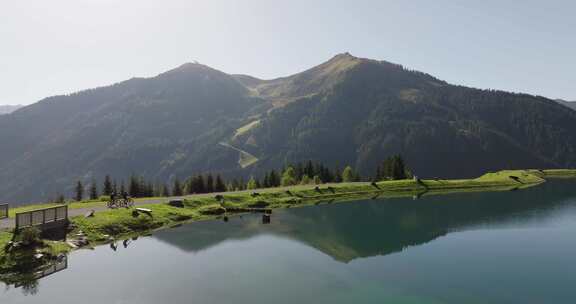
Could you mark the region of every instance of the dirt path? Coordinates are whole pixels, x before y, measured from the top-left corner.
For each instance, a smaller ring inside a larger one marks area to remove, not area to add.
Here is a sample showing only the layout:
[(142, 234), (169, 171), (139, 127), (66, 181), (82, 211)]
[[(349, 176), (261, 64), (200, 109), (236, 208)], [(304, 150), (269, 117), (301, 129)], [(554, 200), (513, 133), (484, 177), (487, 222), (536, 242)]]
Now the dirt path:
[[(229, 192), (219, 192), (199, 194), (193, 194), (180, 197), (153, 198), (147, 199), (139, 199), (135, 201), (135, 206), (150, 204), (158, 204), (167, 202), (174, 199), (191, 199), (203, 197), (212, 197), (218, 195), (241, 194), (250, 193), (255, 190), (239, 190), (241, 191)], [(94, 207), (79, 208), (69, 209), (69, 217), (85, 215), (92, 210), (96, 212), (101, 212), (109, 209), (103, 204), (102, 206)], [(295, 186), (279, 187), (262, 189), (258, 189), (258, 192), (273, 192), (289, 190), (295, 187), (303, 189), (313, 189), (316, 185), (308, 185), (304, 186)], [(6, 219), (0, 219), (0, 229), (7, 229), (15, 227), (15, 218), (8, 218)], [(326, 187), (331, 186), (342, 185), (342, 183), (338, 184), (334, 183), (322, 184)], [(356, 183), (348, 183), (351, 184), (368, 184), (361, 182)]]
[[(109, 209), (104, 205), (101, 206), (95, 207), (94, 206), (85, 208), (79, 208), (69, 209), (68, 212), (69, 217), (84, 215), (93, 210), (96, 212), (101, 212)], [(158, 204), (166, 202), (172, 199), (179, 199), (179, 197), (172, 197), (174, 198), (151, 199), (139, 200), (134, 202), (135, 206), (149, 204)], [(12, 216), (12, 218), (7, 218), (0, 220), (0, 229), (9, 229), (15, 227), (15, 220)]]

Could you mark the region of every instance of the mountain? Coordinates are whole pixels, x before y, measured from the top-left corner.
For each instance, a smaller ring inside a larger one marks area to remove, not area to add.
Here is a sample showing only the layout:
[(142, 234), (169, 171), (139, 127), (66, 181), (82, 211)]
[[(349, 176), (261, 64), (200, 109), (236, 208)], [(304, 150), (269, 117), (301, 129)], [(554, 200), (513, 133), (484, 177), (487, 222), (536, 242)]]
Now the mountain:
[(50, 97), (7, 116), (0, 117), (0, 141), (5, 144), (0, 145), (0, 196), (2, 200), (13, 201), (47, 199), (68, 188), (71, 181), (81, 179), (88, 182), (94, 178), (100, 180), (106, 173), (120, 178), (135, 173), (151, 177), (164, 177), (165, 170), (174, 162), (186, 156), (184, 148), (188, 145), (195, 146), (198, 139), (204, 145), (217, 144), (213, 139), (220, 137), (219, 132), (227, 132), (227, 124), (235, 125), (249, 109), (257, 108), (261, 101), (248, 96), (246, 89), (230, 76), (199, 64), (186, 64), (178, 68), (149, 79), (136, 78), (107, 87), (89, 90), (65, 96)]
[(331, 166), (354, 165), (365, 175), (373, 175), (376, 164), (391, 154), (401, 153), (417, 175), (425, 177), (467, 177), (502, 168), (565, 167), (576, 165), (576, 112), (548, 98), (451, 85), (428, 74), (409, 70), (397, 64), (355, 57), (346, 53), (301, 73), (277, 79), (264, 80), (246, 75), (230, 75), (200, 64), (186, 64), (152, 78), (136, 78), (112, 85), (63, 96), (49, 97), (9, 115), (0, 116), (0, 194), (0, 201), (18, 202), (49, 199), (62, 191), (71, 191), (75, 181), (81, 179), (88, 183), (93, 179), (101, 180), (106, 173), (120, 179), (135, 173), (162, 182), (174, 177), (183, 178), (198, 172), (217, 172), (229, 177), (258, 175), (264, 170), (279, 167), (288, 162), (307, 160), (320, 160)]
[(4, 114), (8, 114), (13, 112), (17, 110), (22, 107), (24, 107), (21, 105), (0, 105), (0, 115)]
[(250, 88), (258, 96), (284, 105), (263, 114), (256, 127), (235, 138), (233, 144), (257, 156), (266, 155), (261, 165), (268, 166), (288, 160), (319, 159), (337, 165), (352, 164), (365, 174), (373, 173), (375, 164), (385, 156), (395, 153), (402, 153), (418, 175), (455, 177), (478, 175), (485, 171), (506, 168), (574, 166), (576, 159), (572, 152), (576, 147), (576, 128), (575, 113), (546, 98), (534, 96), (450, 85), (427, 74), (408, 70), (399, 65), (378, 61), (357, 58), (347, 54), (342, 54), (319, 66), (294, 76), (252, 84)]
[(576, 110), (576, 101), (567, 101), (559, 99), (556, 100), (556, 101), (563, 105), (564, 105), (572, 109)]

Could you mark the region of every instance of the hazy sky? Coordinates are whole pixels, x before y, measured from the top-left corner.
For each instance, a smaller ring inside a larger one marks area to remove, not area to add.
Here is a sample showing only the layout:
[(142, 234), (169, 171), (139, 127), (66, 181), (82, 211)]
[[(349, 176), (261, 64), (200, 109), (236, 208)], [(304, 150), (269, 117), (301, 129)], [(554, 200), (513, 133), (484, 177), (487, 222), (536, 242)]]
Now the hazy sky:
[(262, 78), (273, 78), (298, 72), (328, 59), (335, 54), (348, 51), (356, 56), (391, 61), (415, 69), (427, 72), (449, 82), (483, 88), (492, 88), (576, 100), (576, 2), (547, 0), (419, 1), (375, 1), (254, 0), (160, 1), (138, 0), (0, 0), (0, 104), (29, 104), (45, 97), (113, 83), (136, 76), (152, 76), (186, 62), (197, 61), (229, 73), (243, 73)]

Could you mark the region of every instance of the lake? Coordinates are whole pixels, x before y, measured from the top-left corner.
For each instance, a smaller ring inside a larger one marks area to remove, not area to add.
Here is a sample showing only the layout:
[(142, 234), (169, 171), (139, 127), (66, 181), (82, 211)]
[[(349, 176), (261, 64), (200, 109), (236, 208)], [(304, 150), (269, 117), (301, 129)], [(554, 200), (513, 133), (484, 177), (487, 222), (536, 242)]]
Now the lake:
[(10, 286), (0, 292), (0, 303), (84, 303), (139, 303), (423, 303), (576, 303), (576, 180), (553, 180), (540, 186), (518, 191), (456, 194), (422, 197), (415, 200), (407, 198), (367, 200), (341, 203), (325, 202), (315, 206), (273, 211), (270, 224), (263, 224), (261, 215), (246, 215), (232, 218), (228, 221), (205, 221), (159, 232), (149, 237), (143, 237), (126, 244), (119, 243), (116, 251), (108, 246), (74, 252), (69, 255), (63, 269), (48, 275), (25, 288)]

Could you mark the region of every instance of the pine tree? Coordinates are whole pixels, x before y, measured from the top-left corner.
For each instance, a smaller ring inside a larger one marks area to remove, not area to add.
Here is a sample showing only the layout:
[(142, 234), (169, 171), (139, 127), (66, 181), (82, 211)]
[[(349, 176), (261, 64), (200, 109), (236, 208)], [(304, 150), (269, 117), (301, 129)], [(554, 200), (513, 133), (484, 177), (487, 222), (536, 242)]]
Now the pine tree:
[(397, 179), (406, 179), (407, 175), (406, 174), (406, 170), (407, 172), (405, 165), (403, 158), (402, 159), (401, 155), (397, 155)]
[(309, 160), (306, 165), (304, 171), (305, 169), (305, 174), (310, 177), (315, 175), (314, 168), (313, 164), (311, 160)]
[(181, 184), (178, 178), (177, 177), (174, 181), (174, 182), (172, 190), (172, 195), (175, 196), (182, 196), (182, 189)]
[(341, 169), (337, 167), (334, 171), (333, 175), (334, 177), (334, 178), (333, 182), (338, 183), (342, 182), (343, 180), (343, 171), (339, 170)]
[(129, 184), (129, 195), (132, 197), (140, 197), (139, 181), (137, 177), (133, 175), (130, 177)]
[(386, 158), (378, 168), (377, 167), (376, 178), (377, 180), (388, 179), (396, 180), (401, 179), (405, 179), (409, 176), (409, 172), (401, 155), (393, 155), (393, 156)]
[(167, 184), (163, 184), (162, 186), (161, 195), (163, 197), (168, 197), (170, 194), (170, 190)]
[(216, 192), (224, 192), (226, 191), (226, 187), (225, 184), (222, 179), (220, 175), (217, 175), (216, 178), (215, 183), (215, 187), (214, 187)]
[(84, 190), (83, 185), (81, 181), (78, 181), (75, 188), (75, 200), (78, 201), (82, 201), (84, 194)]
[(210, 193), (214, 192), (214, 181), (212, 175), (209, 173), (206, 178), (206, 190), (205, 188), (206, 193)]
[(206, 193), (206, 185), (204, 179), (202, 175), (198, 175), (197, 177), (196, 186), (196, 193)]
[(197, 193), (196, 184), (196, 178), (195, 176), (191, 176), (190, 178), (189, 176), (187, 190), (188, 194), (193, 194)]
[(269, 180), (269, 175), (270, 174), (266, 173), (265, 172), (262, 185), (264, 188), (268, 188), (271, 187)]
[(111, 179), (109, 175), (106, 175), (105, 178), (103, 186), (103, 195), (110, 196), (114, 190), (113, 187), (113, 183), (112, 185)]
[(271, 170), (269, 178), (270, 186), (271, 187), (276, 187), (280, 186), (280, 179), (278, 175), (275, 170)]
[(92, 181), (90, 189), (90, 199), (93, 200), (99, 199), (98, 198), (98, 192), (97, 185), (95, 180), (92, 180)]

